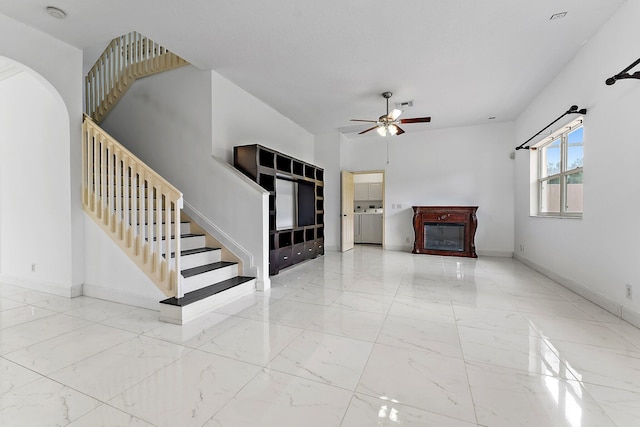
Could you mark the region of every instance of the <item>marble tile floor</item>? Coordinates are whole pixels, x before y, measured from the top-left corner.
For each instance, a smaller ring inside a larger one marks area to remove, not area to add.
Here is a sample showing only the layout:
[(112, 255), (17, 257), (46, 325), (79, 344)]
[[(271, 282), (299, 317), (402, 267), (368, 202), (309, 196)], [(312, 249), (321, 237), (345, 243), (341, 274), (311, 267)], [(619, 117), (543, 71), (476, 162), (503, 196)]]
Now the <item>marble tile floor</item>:
[(0, 283), (0, 427), (81, 426), (329, 427), (384, 426), (487, 427), (503, 426), (622, 427), (640, 426), (640, 331), (516, 261), (504, 258), (473, 259), (416, 255), (363, 246), (344, 254), (332, 253), (282, 272), (273, 278), (273, 289), (238, 300), (185, 326), (160, 323), (157, 312), (86, 297), (67, 299)]

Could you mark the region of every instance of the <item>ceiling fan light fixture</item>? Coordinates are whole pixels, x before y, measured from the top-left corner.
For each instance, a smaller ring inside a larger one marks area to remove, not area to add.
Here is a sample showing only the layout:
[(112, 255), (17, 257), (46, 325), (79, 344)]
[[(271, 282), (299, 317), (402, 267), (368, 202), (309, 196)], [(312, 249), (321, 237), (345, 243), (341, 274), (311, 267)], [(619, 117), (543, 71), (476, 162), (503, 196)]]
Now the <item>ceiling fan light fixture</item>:
[(393, 109), (389, 115), (390, 119), (393, 121), (395, 121), (403, 112), (403, 110), (399, 109)]
[[(403, 112), (403, 110), (397, 108), (390, 111), (389, 108), (389, 99), (393, 94), (390, 92), (385, 92), (381, 94), (386, 101), (386, 114), (381, 116), (376, 120), (351, 119), (351, 121), (370, 123), (375, 125), (357, 133), (360, 135), (367, 133), (375, 129), (379, 135), (384, 137), (388, 135), (402, 135), (406, 131), (397, 125), (401, 124), (426, 123), (431, 121), (431, 117), (419, 117), (400, 119), (398, 118)], [(412, 102), (410, 101), (405, 104), (412, 104)]]

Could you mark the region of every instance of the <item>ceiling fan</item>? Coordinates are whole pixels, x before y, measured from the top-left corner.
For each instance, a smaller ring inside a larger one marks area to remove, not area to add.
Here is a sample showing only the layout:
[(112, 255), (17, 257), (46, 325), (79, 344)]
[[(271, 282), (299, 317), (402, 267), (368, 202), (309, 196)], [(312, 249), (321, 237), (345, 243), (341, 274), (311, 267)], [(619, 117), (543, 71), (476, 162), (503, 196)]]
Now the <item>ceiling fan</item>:
[(397, 109), (393, 109), (390, 113), (389, 108), (389, 99), (392, 95), (392, 92), (386, 92), (382, 93), (382, 95), (386, 100), (386, 115), (380, 116), (378, 120), (370, 120), (352, 119), (349, 121), (376, 123), (376, 125), (358, 133), (359, 134), (363, 134), (375, 129), (382, 136), (386, 136), (387, 134), (394, 135), (400, 135), (406, 132), (397, 125), (399, 124), (424, 123), (432, 121), (430, 117), (409, 118), (403, 119), (398, 119), (404, 110)]

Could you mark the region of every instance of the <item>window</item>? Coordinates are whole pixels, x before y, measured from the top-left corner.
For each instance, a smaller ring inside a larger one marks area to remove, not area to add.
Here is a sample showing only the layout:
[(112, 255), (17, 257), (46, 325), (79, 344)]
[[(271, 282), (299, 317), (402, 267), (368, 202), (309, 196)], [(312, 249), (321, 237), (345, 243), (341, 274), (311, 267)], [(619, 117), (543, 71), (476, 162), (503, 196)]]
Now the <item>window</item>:
[(541, 143), (537, 145), (538, 157), (538, 215), (547, 216), (581, 217), (583, 209), (583, 143), (584, 129), (582, 123), (582, 119), (578, 119), (546, 139)]

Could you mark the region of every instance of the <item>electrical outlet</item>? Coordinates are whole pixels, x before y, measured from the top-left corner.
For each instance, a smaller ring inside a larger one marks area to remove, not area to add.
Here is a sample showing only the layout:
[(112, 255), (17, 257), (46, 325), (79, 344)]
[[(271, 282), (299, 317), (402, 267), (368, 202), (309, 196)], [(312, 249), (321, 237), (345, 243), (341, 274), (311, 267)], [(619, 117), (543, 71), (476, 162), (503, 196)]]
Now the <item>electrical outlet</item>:
[(36, 265), (34, 262), (31, 266), (31, 271), (34, 272), (36, 271)]
[(402, 209), (402, 204), (397, 204), (397, 208), (400, 209)]
[(632, 292), (632, 286), (630, 284), (626, 284), (626, 298), (631, 300), (633, 299)]
[(394, 202), (392, 205), (392, 209), (396, 209), (396, 205)]
[(405, 240), (406, 243), (410, 243), (410, 237), (406, 237)]

